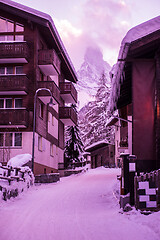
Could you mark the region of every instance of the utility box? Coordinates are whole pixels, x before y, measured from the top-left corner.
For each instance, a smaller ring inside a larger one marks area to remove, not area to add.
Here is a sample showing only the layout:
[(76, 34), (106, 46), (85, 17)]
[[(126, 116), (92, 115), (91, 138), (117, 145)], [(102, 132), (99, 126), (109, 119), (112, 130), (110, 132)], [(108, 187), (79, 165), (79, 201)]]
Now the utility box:
[[(121, 192), (120, 190), (122, 196), (121, 196), (123, 199), (125, 194), (127, 198), (129, 202), (127, 202), (131, 205), (134, 205), (134, 178), (136, 170), (136, 156), (134, 155), (129, 155), (128, 153), (124, 153), (120, 155), (121, 159)], [(126, 201), (119, 201), (124, 203)], [(130, 196), (129, 198), (127, 197)], [(125, 206), (120, 206), (123, 207)]]

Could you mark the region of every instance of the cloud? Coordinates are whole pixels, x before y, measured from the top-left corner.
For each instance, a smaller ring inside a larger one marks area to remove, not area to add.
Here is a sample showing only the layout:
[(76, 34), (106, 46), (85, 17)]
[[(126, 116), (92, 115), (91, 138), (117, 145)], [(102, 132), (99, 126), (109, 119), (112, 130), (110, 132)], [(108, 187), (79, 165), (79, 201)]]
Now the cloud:
[(67, 50), (77, 70), (83, 62), (83, 58), (86, 50), (89, 46), (94, 47), (99, 47), (102, 51), (105, 59), (111, 64), (115, 63), (118, 55), (120, 44), (123, 38), (130, 27), (130, 9), (128, 5), (124, 0), (85, 0), (81, 10), (81, 18), (79, 18), (79, 22), (72, 23), (68, 20), (64, 19), (58, 20), (59, 19), (54, 19), (55, 24)]
[(84, 31), (86, 35), (90, 36), (90, 38), (91, 42), (96, 44), (103, 49), (103, 52), (106, 52), (107, 47), (108, 49), (108, 53), (110, 56), (108, 59), (113, 59), (113, 56), (110, 55), (113, 51), (115, 56), (115, 48), (118, 56), (118, 52), (120, 44), (123, 38), (130, 27), (130, 21), (129, 23), (131, 13), (129, 8), (125, 1), (119, 0), (87, 0), (85, 4), (83, 6), (84, 12), (81, 24), (82, 24), (83, 31)]

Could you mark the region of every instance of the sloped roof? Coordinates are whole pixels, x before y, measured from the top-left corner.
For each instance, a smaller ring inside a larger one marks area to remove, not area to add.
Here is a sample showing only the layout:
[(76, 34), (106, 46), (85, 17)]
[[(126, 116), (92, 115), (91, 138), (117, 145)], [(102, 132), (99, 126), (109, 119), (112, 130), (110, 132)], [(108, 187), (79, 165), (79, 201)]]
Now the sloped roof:
[(91, 152), (99, 148), (109, 145), (114, 145), (112, 144), (111, 144), (108, 142), (104, 140), (102, 140), (97, 142), (96, 142), (85, 148), (86, 153), (87, 152)]
[(10, 0), (0, 0), (0, 9), (5, 10), (7, 6), (8, 8), (11, 12), (16, 9), (16, 14), (22, 17), (22, 16), (27, 19), (31, 19), (31, 21), (36, 22), (37, 22), (40, 20), (41, 24), (49, 28), (52, 33), (55, 37), (55, 40), (61, 56), (61, 62), (62, 60), (65, 65), (66, 70), (67, 68), (70, 69), (70, 73), (72, 77), (72, 81), (76, 82), (77, 80), (77, 75), (75, 69), (69, 56), (61, 39), (53, 21), (50, 15), (23, 5)]
[(125, 60), (127, 56), (129, 50), (130, 44), (138, 40), (159, 30), (160, 30), (160, 16), (154, 18), (139, 25), (129, 30), (126, 35), (122, 40), (120, 48), (117, 62), (113, 67), (110, 73), (111, 73), (112, 81), (111, 93), (110, 100), (110, 110), (113, 111), (116, 109), (116, 104), (118, 99), (120, 95), (120, 86), (123, 81), (123, 71), (125, 63)]

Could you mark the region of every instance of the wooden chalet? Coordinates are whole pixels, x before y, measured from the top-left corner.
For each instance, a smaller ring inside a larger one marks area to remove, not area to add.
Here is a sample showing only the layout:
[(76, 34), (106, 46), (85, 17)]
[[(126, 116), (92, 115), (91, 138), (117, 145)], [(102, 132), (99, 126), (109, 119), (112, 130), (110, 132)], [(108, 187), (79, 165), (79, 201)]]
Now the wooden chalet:
[[(73, 84), (77, 82), (77, 78), (75, 70), (57, 31), (52, 18), (46, 14), (9, 0), (4, 0), (0, 2), (0, 161), (5, 165), (10, 158), (18, 154), (27, 153), (32, 154), (33, 115), (34, 107), (34, 98), (36, 90), (44, 88), (50, 90), (54, 104), (53, 108), (48, 103), (50, 99), (50, 93), (44, 90), (38, 92), (37, 98), (35, 140), (35, 155), (34, 164), (35, 174), (57, 172), (58, 170), (58, 163), (64, 162), (64, 125), (75, 125), (77, 122), (77, 114), (70, 105), (77, 102), (77, 92)], [(64, 103), (71, 103), (69, 106)]]
[[(126, 121), (121, 120), (121, 141), (127, 139), (129, 148), (129, 154), (137, 155), (137, 170), (141, 172), (154, 170), (160, 168), (160, 16), (159, 16), (135, 27), (128, 32), (122, 42), (117, 63), (111, 71), (112, 83), (112, 88), (110, 106), (112, 113), (117, 109), (119, 110), (119, 117)], [(127, 130), (131, 127), (132, 131)]]

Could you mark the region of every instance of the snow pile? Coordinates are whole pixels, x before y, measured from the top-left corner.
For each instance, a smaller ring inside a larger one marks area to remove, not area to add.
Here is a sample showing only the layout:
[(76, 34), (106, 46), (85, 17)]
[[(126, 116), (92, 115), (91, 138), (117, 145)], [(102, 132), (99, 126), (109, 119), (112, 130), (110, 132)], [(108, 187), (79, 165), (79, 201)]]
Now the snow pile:
[(135, 27), (129, 30), (126, 35), (122, 40), (117, 62), (113, 67), (110, 73), (110, 74), (112, 81), (111, 91), (110, 104), (110, 109), (112, 113), (116, 107), (117, 101), (120, 95), (120, 86), (123, 81), (124, 76), (123, 75), (123, 71), (125, 63), (126, 62), (122, 60), (125, 60), (127, 56), (129, 48), (131, 43), (141, 38), (159, 30), (160, 28), (160, 16), (154, 18)]
[(30, 161), (31, 161), (32, 157), (31, 154), (20, 154), (18, 155), (17, 155), (9, 160), (8, 162), (8, 166), (17, 167), (21, 167)]
[(4, 166), (0, 165), (0, 200), (6, 200), (12, 198), (10, 197), (15, 197), (21, 192), (22, 192), (27, 189), (34, 184), (34, 176), (31, 170), (28, 166), (22, 167), (24, 164), (28, 163), (31, 159), (31, 155), (29, 154), (20, 154), (10, 159), (8, 163), (8, 166)]
[[(0, 168), (1, 171), (0, 171), (4, 177), (4, 179), (1, 179), (0, 177), (0, 201), (9, 199), (12, 197), (17, 197), (21, 192), (25, 191), (29, 188), (34, 184), (34, 176), (32, 172), (29, 168), (30, 167), (21, 167), (17, 176), (14, 175), (15, 171), (15, 168), (14, 171), (10, 177), (5, 177), (7, 174), (7, 170), (3, 170)], [(24, 175), (23, 177), (22, 179), (22, 175)]]

